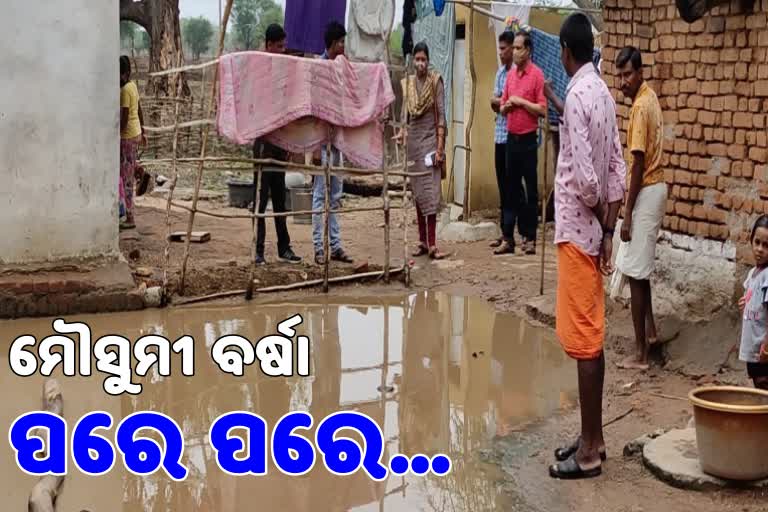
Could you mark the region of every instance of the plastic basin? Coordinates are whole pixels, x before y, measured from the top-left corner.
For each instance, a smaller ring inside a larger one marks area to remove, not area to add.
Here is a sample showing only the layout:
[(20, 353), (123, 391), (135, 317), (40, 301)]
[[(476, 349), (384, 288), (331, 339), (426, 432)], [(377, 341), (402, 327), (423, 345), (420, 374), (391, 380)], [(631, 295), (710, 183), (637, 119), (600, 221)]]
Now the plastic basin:
[(693, 404), (696, 428), (696, 435), (701, 468), (705, 473), (721, 478), (731, 480), (752, 481), (768, 478), (768, 392), (750, 388), (726, 386), (713, 386), (694, 389), (689, 394), (689, 398)]

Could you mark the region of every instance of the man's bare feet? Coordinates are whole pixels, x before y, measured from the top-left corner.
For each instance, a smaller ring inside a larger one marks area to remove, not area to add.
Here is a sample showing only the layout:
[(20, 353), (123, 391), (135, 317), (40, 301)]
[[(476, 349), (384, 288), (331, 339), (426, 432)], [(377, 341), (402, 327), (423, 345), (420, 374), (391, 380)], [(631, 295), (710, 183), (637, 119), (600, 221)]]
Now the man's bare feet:
[(640, 362), (636, 356), (631, 356), (627, 358), (616, 364), (618, 368), (622, 369), (631, 370), (640, 370), (644, 371), (649, 369), (649, 364)]

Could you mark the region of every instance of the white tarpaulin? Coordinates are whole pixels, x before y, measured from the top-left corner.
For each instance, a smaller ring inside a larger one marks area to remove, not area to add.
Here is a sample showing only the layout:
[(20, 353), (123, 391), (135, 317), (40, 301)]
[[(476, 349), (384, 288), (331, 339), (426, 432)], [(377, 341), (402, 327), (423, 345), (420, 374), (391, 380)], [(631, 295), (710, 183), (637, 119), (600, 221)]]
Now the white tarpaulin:
[[(494, 2), (491, 9), (493, 13), (502, 16), (506, 18), (511, 16), (517, 18), (521, 24), (528, 24), (532, 5), (522, 5), (503, 2)], [(506, 29), (506, 25), (504, 22), (489, 18), (489, 24), (495, 29), (497, 49), (498, 50), (498, 36)], [(497, 60), (500, 66), (500, 62), (498, 59), (498, 51), (497, 52)]]

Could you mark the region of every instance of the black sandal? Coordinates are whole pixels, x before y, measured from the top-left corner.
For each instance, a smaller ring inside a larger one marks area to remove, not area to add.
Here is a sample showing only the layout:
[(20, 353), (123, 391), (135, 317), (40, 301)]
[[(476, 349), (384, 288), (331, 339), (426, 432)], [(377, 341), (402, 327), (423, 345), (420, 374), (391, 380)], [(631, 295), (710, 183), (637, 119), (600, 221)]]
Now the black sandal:
[(573, 456), (564, 461), (563, 461), (549, 467), (549, 473), (552, 478), (566, 480), (571, 480), (593, 478), (600, 476), (602, 473), (602, 466), (587, 470), (583, 470)]
[[(557, 448), (554, 453), (556, 460), (561, 462), (566, 460), (570, 457), (577, 452), (580, 444), (580, 438), (577, 438), (571, 445), (563, 447)], [(607, 453), (604, 451), (599, 452), (600, 457), (603, 462), (607, 460)]]

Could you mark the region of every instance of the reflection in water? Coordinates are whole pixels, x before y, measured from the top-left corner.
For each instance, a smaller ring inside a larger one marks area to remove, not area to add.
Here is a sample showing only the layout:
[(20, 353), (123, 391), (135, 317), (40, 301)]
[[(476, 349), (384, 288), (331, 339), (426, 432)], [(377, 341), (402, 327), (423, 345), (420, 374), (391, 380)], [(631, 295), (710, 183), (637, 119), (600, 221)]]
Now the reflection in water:
[[(480, 449), (489, 447), (491, 439), (573, 403), (573, 369), (547, 331), (524, 323), (512, 315), (500, 314), (479, 300), (421, 292), (403, 298), (332, 302), (310, 302), (238, 308), (199, 308), (87, 317), (96, 336), (119, 331), (133, 340), (146, 333), (160, 333), (173, 339), (186, 333), (196, 338), (195, 377), (182, 377), (174, 360), (171, 377), (147, 376), (141, 396), (114, 399), (103, 393), (100, 378), (64, 380), (65, 401), (87, 400), (87, 405), (66, 408), (68, 421), (94, 409), (111, 410), (116, 419), (141, 410), (162, 411), (181, 424), (187, 442), (184, 462), (191, 472), (185, 482), (172, 482), (162, 472), (148, 478), (115, 471), (105, 478), (122, 479), (122, 496), (100, 491), (93, 478), (78, 474), (69, 475), (62, 500), (71, 509), (138, 511), (178, 511), (233, 512), (253, 509), (257, 502), (271, 510), (346, 512), (392, 510), (481, 511), (501, 509), (498, 474), (477, 458)], [(348, 478), (331, 475), (319, 463), (303, 477), (287, 477), (272, 465), (267, 476), (234, 478), (220, 471), (207, 441), (208, 428), (220, 414), (238, 410), (258, 412), (272, 427), (287, 411), (309, 411), (316, 421), (340, 409), (362, 411), (381, 425), (386, 438), (385, 463), (393, 454), (449, 454), (454, 469), (447, 477), (391, 477), (377, 484), (361, 472)], [(312, 344), (312, 377), (272, 378), (264, 376), (255, 364), (241, 379), (222, 373), (210, 358), (210, 346), (222, 335), (239, 334), (253, 341), (274, 332), (278, 323), (297, 312), (305, 319), (298, 332), (309, 336)], [(34, 409), (39, 401), (39, 380), (20, 379), (4, 365), (2, 389), (23, 390), (7, 397), (0, 417), (7, 425), (18, 413)], [(16, 483), (6, 497), (17, 511), (26, 502), (29, 477), (20, 474), (8, 453), (0, 466), (0, 476)], [(51, 321), (26, 320), (0, 323), (0, 334), (8, 345), (19, 334), (48, 335)]]

